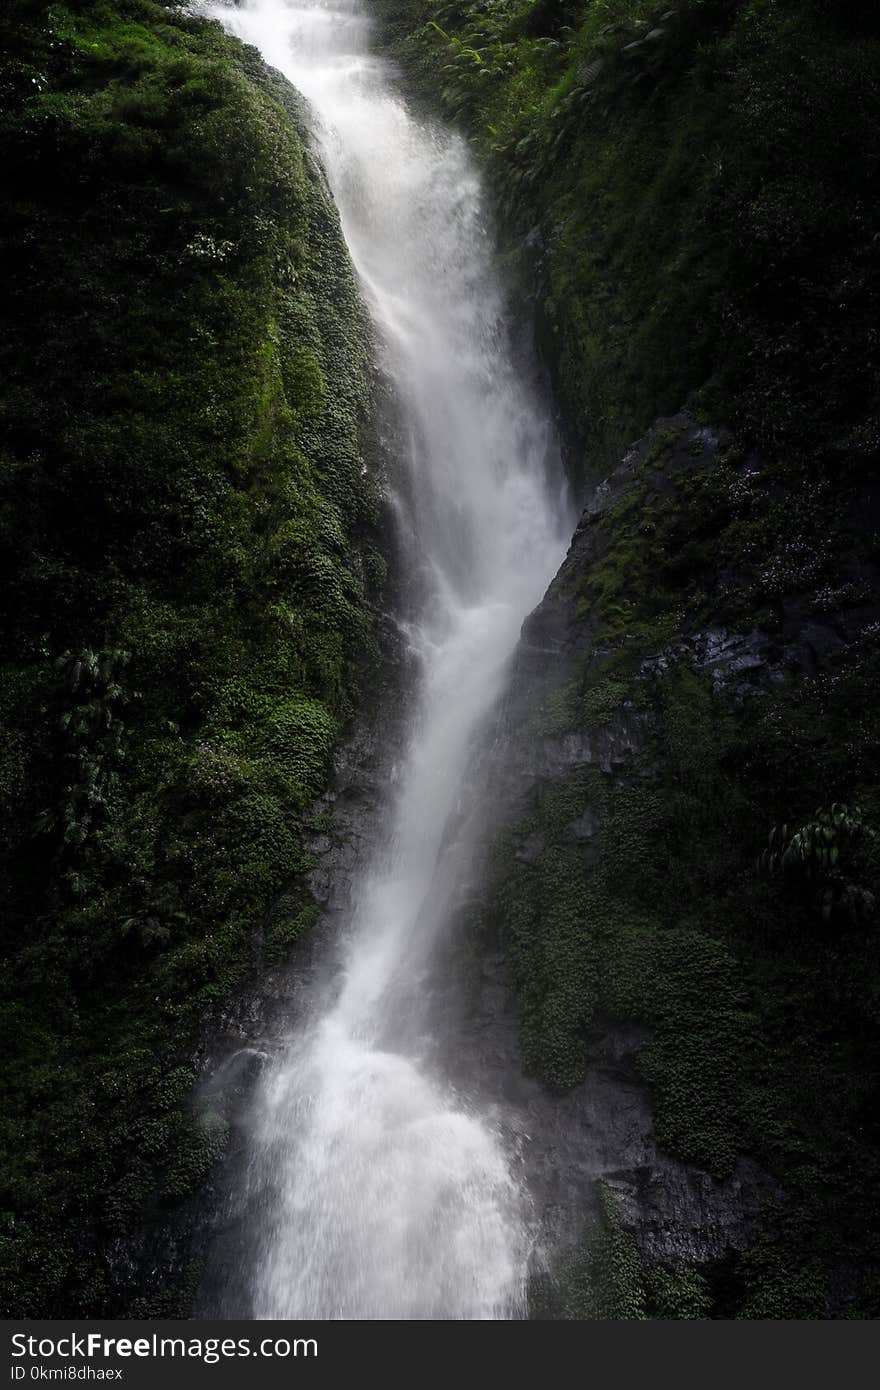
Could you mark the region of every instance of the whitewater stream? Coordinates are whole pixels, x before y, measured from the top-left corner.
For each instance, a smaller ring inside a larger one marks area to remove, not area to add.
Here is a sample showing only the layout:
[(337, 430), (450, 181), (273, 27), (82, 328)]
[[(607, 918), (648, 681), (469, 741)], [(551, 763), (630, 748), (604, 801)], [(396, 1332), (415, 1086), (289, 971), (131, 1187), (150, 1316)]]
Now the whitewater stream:
[(461, 136), (416, 119), (395, 89), (394, 71), (370, 50), (370, 18), (358, 2), (246, 0), (235, 8), (219, 3), (200, 7), (262, 53), (304, 95), (312, 109), (315, 141), (377, 332), (406, 446), (398, 509), (417, 607), (406, 624), (419, 678), (380, 846), (359, 879), (326, 998), (308, 1023), (297, 1023), (260, 1080), (249, 1181), (262, 1185), (253, 1311), (262, 1318), (505, 1319), (525, 1316), (526, 1274), (534, 1236), (529, 1201), (509, 1138), (496, 1112), (445, 1078), (430, 1036), (431, 957), (456, 886), (447, 880), (457, 860), (442, 851), (479, 733), (498, 700), (523, 618), (539, 602), (564, 553), (570, 521), (562, 504), (556, 443), (545, 408), (514, 361), (477, 172)]

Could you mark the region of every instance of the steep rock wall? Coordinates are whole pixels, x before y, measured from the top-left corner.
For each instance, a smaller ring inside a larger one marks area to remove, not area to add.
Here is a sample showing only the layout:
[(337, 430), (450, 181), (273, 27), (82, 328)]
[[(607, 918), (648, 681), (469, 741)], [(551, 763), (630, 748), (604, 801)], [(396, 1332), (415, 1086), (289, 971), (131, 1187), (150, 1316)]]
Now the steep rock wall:
[(1, 141), (6, 178), (2, 234), (8, 277), (2, 307), (2, 610), (3, 1040), (3, 1306), (14, 1316), (185, 1311), (187, 1279), (143, 1298), (125, 1246), (132, 1230), (164, 1216), (199, 1190), (227, 1137), (221, 1110), (191, 1104), (194, 1048), (250, 977), (285, 957), (317, 913), (304, 881), (313, 804), (376, 656), (375, 602), (384, 579), (370, 334), (331, 198), (308, 147), (303, 111), (292, 89), (217, 27), (150, 0), (47, 6), (23, 1), (4, 8)]
[[(875, 606), (858, 584), (832, 596), (790, 591), (766, 626), (738, 625), (728, 603), (733, 567), (742, 588), (754, 577), (739, 545), (738, 517), (768, 508), (771, 483), (759, 459), (685, 414), (659, 422), (594, 494), (549, 594), (525, 626), (493, 753), (492, 798), (506, 825), (497, 835), (484, 871), (490, 888), (480, 915), (514, 985), (522, 1063), (559, 1098), (550, 1123), (567, 1135), (557, 1147), (572, 1190), (593, 1166), (593, 1186), (580, 1187), (581, 1209), (602, 1208), (598, 1226), (589, 1226), (582, 1254), (557, 1255), (549, 1296), (553, 1315), (584, 1316), (868, 1316), (876, 1306), (875, 1094), (877, 974), (872, 898), (877, 888), (877, 737), (865, 723), (865, 695), (876, 685)], [(763, 852), (814, 824), (816, 849), (783, 865)], [(702, 584), (699, 604), (675, 582), (683, 542)], [(841, 574), (869, 578), (857, 547), (839, 554)]]
[[(876, 1311), (876, 1036), (877, 750), (876, 229), (867, 186), (877, 165), (877, 18), (859, 6), (777, 0), (452, 5), (381, 0), (384, 33), (417, 97), (465, 123), (495, 183), (506, 257), (534, 311), (540, 347), (555, 381), (573, 478), (588, 503), (566, 564), (525, 631), (495, 753), (497, 813), (512, 819), (496, 846), (494, 902), (480, 908), (484, 970), (506, 968), (517, 995), (521, 1060), (561, 1101), (559, 1153), (570, 1207), (601, 1212), (581, 1256), (562, 1257), (548, 1291), (550, 1316), (860, 1316)], [(728, 1217), (720, 1224), (658, 1173), (651, 1143), (669, 1160), (701, 1169)], [(615, 1108), (633, 1114), (632, 1067), (650, 1096), (654, 1125), (614, 1126)], [(756, 1180), (735, 1186), (744, 1159)]]

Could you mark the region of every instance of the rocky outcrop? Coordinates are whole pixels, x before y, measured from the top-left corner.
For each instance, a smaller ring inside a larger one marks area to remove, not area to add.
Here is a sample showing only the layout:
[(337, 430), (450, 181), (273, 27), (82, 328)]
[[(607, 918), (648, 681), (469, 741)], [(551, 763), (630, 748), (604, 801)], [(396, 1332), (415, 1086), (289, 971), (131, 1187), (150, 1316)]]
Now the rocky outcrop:
[[(791, 1160), (798, 1146), (826, 1165), (833, 1147), (811, 1130), (807, 1097), (791, 1081), (804, 1047), (817, 1049), (816, 1083), (831, 1103), (836, 1042), (827, 1037), (829, 1001), (814, 972), (840, 972), (839, 942), (822, 933), (812, 901), (797, 883), (775, 884), (756, 866), (761, 846), (787, 800), (809, 811), (833, 790), (801, 765), (805, 787), (792, 778), (786, 739), (814, 741), (820, 715), (807, 705), (811, 681), (861, 680), (868, 614), (854, 585), (830, 612), (811, 593), (790, 591), (773, 606), (754, 602), (755, 573), (767, 559), (753, 548), (727, 563), (725, 542), (738, 495), (763, 475), (761, 461), (735, 448), (731, 438), (684, 413), (658, 422), (591, 497), (547, 597), (525, 623), (485, 774), (496, 820), (481, 872), (484, 889), (478, 910), (470, 909), (472, 975), (481, 982), (465, 1013), (479, 1021), (468, 1056), (522, 1117), (520, 1149), (534, 1195), (548, 1265), (534, 1303), (541, 1316), (603, 1315), (673, 1316), (652, 1294), (660, 1281), (698, 1275), (707, 1288), (705, 1310), (716, 1315), (782, 1316), (781, 1307), (850, 1315), (871, 1281), (835, 1308), (834, 1239), (824, 1231), (825, 1284), (803, 1273), (809, 1258), (800, 1233), (815, 1217), (815, 1195)], [(635, 1304), (600, 1287), (619, 1262), (589, 1257), (611, 1238), (633, 1244), (630, 1280), (640, 1284)], [(666, 570), (678, 560), (687, 528), (691, 573), (673, 591)], [(786, 994), (811, 975), (794, 1024)], [(573, 1304), (571, 1286), (586, 1266), (591, 1293)], [(793, 1272), (789, 1291), (779, 1293), (785, 1262)], [(848, 951), (865, 961), (861, 941), (850, 937)], [(778, 1042), (778, 1028), (792, 1027), (797, 1036)], [(773, 1051), (773, 1067), (758, 1053), (762, 1044)]]

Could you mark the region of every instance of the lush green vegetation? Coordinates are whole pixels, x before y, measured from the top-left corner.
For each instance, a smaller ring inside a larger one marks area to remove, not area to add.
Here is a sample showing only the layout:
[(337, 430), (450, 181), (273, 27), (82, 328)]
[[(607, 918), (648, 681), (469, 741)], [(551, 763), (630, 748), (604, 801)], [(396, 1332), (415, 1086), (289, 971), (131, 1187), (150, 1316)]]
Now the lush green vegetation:
[[(780, 1180), (785, 1196), (745, 1255), (704, 1271), (647, 1267), (607, 1198), (602, 1236), (568, 1271), (569, 1316), (877, 1316), (878, 1181), (878, 865), (877, 456), (880, 20), (859, 0), (379, 0), (388, 36), (416, 93), (463, 124), (495, 184), (507, 257), (537, 285), (540, 340), (564, 409), (576, 478), (603, 476), (653, 420), (689, 402), (711, 445), (675, 421), (654, 430), (633, 474), (566, 575), (566, 598), (585, 631), (583, 668), (536, 715), (531, 737), (598, 733), (635, 720), (641, 744), (614, 776), (593, 769), (556, 782), (504, 846), (497, 908), (520, 998), (526, 1064), (559, 1090), (582, 1077), (596, 1021), (609, 1014), (647, 1021), (653, 1039), (640, 1058), (664, 1146), (719, 1177), (749, 1153)], [(314, 916), (300, 888), (302, 823), (357, 690), (356, 652), (371, 649), (369, 577), (379, 577), (367, 330), (330, 201), (304, 145), (294, 96), (221, 31), (156, 0), (11, 0), (0, 19), (0, 138), (4, 167), (0, 436), (3, 661), (0, 676), (4, 1064), (1, 1232), (5, 1305), (12, 1314), (181, 1311), (186, 1288), (139, 1302), (118, 1244), (137, 1223), (197, 1190), (226, 1137), (219, 1116), (190, 1110), (192, 1038), (250, 967), (281, 957)], [(763, 634), (771, 657), (747, 695), (695, 668), (694, 643), (706, 629)], [(541, 853), (526, 865), (511, 852), (523, 833), (540, 837)], [(587, 848), (571, 828), (588, 807), (598, 823)]]
[[(373, 640), (367, 592), (377, 515), (368, 330), (330, 199), (305, 145), (295, 95), (219, 29), (152, 0), (16, 1), (3, 7), (0, 137), (4, 173), (0, 431), (3, 662), (0, 672), (4, 1094), (1, 1181), (4, 1308), (11, 1314), (80, 1314), (178, 1305), (133, 1303), (108, 1254), (145, 1208), (179, 1200), (197, 1186), (224, 1140), (222, 1122), (187, 1109), (193, 1035), (258, 957), (267, 907), (303, 868), (302, 817), (325, 781), (331, 747), (351, 711), (358, 670)], [(310, 920), (309, 905), (294, 891), (270, 917), (265, 951), (277, 956)]]
[(590, 1244), (567, 1261), (562, 1280), (566, 1291), (561, 1316), (573, 1320), (592, 1320), (701, 1319), (710, 1316), (713, 1301), (708, 1282), (702, 1273), (683, 1265), (670, 1270), (644, 1264), (632, 1236), (622, 1229), (611, 1191), (604, 1187), (600, 1192), (601, 1224)]
[[(878, 350), (880, 23), (876, 9), (850, 0), (380, 0), (387, 34), (417, 95), (459, 120), (495, 183), (507, 256), (536, 285), (540, 341), (556, 380), (578, 479), (604, 477), (654, 421), (688, 404), (707, 434), (672, 423), (654, 429), (632, 478), (569, 567), (566, 598), (583, 623), (584, 669), (536, 712), (532, 736), (607, 730), (637, 720), (643, 745), (619, 774), (586, 773), (549, 785), (533, 814), (501, 848), (498, 910), (521, 1000), (525, 1061), (553, 1087), (566, 1088), (582, 1077), (593, 1023), (607, 1013), (650, 1021), (654, 1039), (640, 1061), (653, 1093), (659, 1139), (672, 1151), (720, 1176), (749, 1153), (780, 1178), (787, 1196), (750, 1253), (709, 1274), (709, 1294), (692, 1271), (647, 1271), (609, 1213), (602, 1243), (571, 1274), (571, 1315), (662, 1316), (661, 1308), (750, 1316), (877, 1315), (880, 1292), (871, 1276), (878, 1240), (877, 978), (878, 780), (877, 552)], [(761, 631), (773, 663), (747, 697), (694, 668), (696, 633)], [(588, 806), (602, 827), (586, 849), (570, 828)], [(526, 864), (513, 856), (523, 834), (544, 848)]]
[(873, 7), (833, 0), (481, 0), (379, 0), (391, 37), (415, 88), (465, 124), (497, 183), (503, 234), (515, 248), (526, 239), (530, 278), (538, 271), (542, 335), (577, 451), (575, 467), (582, 476), (602, 475), (656, 415), (675, 412), (694, 390), (703, 390), (712, 412), (780, 450), (836, 439), (853, 452), (873, 448), (871, 432), (854, 424), (875, 399), (878, 364), (876, 243), (880, 219), (874, 195), (880, 151), (873, 135), (880, 121), (880, 24)]
[[(526, 1065), (556, 1090), (583, 1078), (592, 1034), (604, 1016), (642, 1020), (652, 1026), (652, 1042), (639, 1056), (639, 1070), (652, 1091), (657, 1135), (664, 1148), (720, 1178), (731, 1173), (739, 1155), (750, 1155), (781, 1181), (785, 1200), (766, 1214), (766, 1228), (747, 1255), (708, 1272), (708, 1309), (718, 1315), (760, 1317), (877, 1316), (880, 1295), (872, 1260), (880, 1235), (877, 1069), (880, 986), (876, 909), (880, 872), (880, 744), (877, 703), (876, 593), (829, 594), (822, 566), (796, 600), (797, 617), (768, 622), (749, 676), (714, 675), (712, 661), (701, 669), (700, 633), (742, 610), (761, 578), (743, 562), (734, 587), (724, 561), (737, 530), (742, 458), (730, 446), (693, 455), (694, 425), (681, 421), (678, 429), (659, 429), (618, 501), (592, 523), (563, 572), (563, 600), (580, 613), (584, 634), (582, 669), (536, 715), (529, 737), (553, 737), (576, 730), (595, 739), (635, 725), (634, 748), (611, 773), (592, 767), (548, 784), (535, 811), (499, 844), (496, 909), (521, 1001), (521, 1037)], [(680, 1272), (644, 1268), (614, 1223), (570, 1277), (594, 1300), (613, 1297), (602, 1281), (630, 1269), (629, 1292), (644, 1317), (651, 1280)], [(850, 631), (811, 671), (815, 623)], [(672, 582), (665, 561), (680, 571), (682, 526), (689, 525), (687, 583)], [(597, 829), (586, 852), (577, 827), (587, 807)], [(524, 837), (542, 848), (525, 863), (515, 852)], [(726, 490), (732, 503), (718, 522), (719, 496)], [(609, 1264), (601, 1254), (609, 1240), (618, 1254)]]

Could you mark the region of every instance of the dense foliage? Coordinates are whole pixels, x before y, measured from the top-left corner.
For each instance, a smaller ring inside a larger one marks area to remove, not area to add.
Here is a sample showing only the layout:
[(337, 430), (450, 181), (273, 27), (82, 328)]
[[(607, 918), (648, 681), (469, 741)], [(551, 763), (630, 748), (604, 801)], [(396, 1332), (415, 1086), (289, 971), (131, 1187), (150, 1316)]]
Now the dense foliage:
[[(629, 459), (630, 478), (612, 503), (585, 526), (560, 578), (559, 599), (579, 615), (583, 658), (532, 719), (531, 739), (577, 736), (616, 748), (614, 764), (575, 771), (546, 785), (528, 817), (498, 846), (500, 887), (494, 903), (520, 997), (522, 1046), (527, 1065), (556, 1090), (580, 1081), (604, 1017), (642, 1020), (653, 1033), (637, 1064), (652, 1093), (658, 1139), (671, 1152), (722, 1179), (747, 1155), (781, 1183), (781, 1195), (748, 1253), (707, 1270), (710, 1312), (751, 1317), (877, 1316), (880, 1293), (873, 1257), (880, 1235), (877, 1069), (880, 995), (876, 902), (880, 881), (880, 750), (877, 711), (880, 665), (876, 641), (877, 587), (830, 591), (821, 571), (805, 589), (763, 596), (760, 625), (739, 635), (730, 624), (761, 580), (763, 552), (737, 550), (736, 583), (728, 566), (744, 510), (768, 513), (777, 478), (753, 459), (745, 466), (730, 437), (695, 449), (705, 429), (684, 417), (652, 432)], [(640, 1266), (632, 1249), (626, 1267), (644, 1292), (659, 1271)], [(515, 851), (525, 835), (541, 849), (524, 864)], [(586, 810), (595, 829), (586, 849), (577, 832)], [(679, 578), (684, 527), (688, 549), (686, 585)]]
[(656, 415), (674, 413), (693, 390), (703, 389), (710, 408), (780, 450), (835, 439), (853, 452), (873, 450), (875, 437), (861, 420), (876, 405), (878, 293), (876, 187), (880, 149), (873, 135), (880, 122), (880, 25), (874, 7), (828, 0), (592, 0), (380, 0), (379, 7), (412, 82), (467, 126), (497, 183), (503, 236), (514, 248), (526, 241), (530, 277), (537, 268), (543, 336), (578, 454), (574, 467), (587, 478), (609, 467)]
[[(746, 1153), (780, 1181), (781, 1199), (746, 1252), (710, 1269), (647, 1266), (606, 1196), (603, 1234), (567, 1271), (566, 1316), (877, 1316), (878, 956), (877, 376), (880, 23), (872, 6), (847, 0), (378, 0), (386, 32), (415, 94), (463, 124), (495, 184), (506, 256), (534, 285), (542, 350), (554, 377), (578, 481), (602, 477), (655, 418), (691, 403), (691, 419), (655, 428), (625, 489), (596, 521), (588, 557), (565, 574), (566, 597), (588, 636), (582, 667), (526, 732), (534, 740), (639, 728), (639, 742), (613, 776), (594, 768), (552, 784), (499, 851), (501, 884), (494, 905), (519, 993), (525, 1063), (553, 1089), (578, 1082), (604, 1015), (644, 1020), (653, 1039), (639, 1058), (665, 1148), (721, 1177)], [(3, 1159), (0, 1171), (5, 1306), (15, 1314), (181, 1311), (186, 1290), (148, 1304), (127, 1287), (122, 1236), (197, 1188), (225, 1139), (221, 1120), (189, 1110), (193, 1034), (249, 967), (279, 956), (311, 920), (295, 878), (303, 865), (302, 822), (356, 691), (353, 652), (371, 643), (368, 576), (378, 578), (367, 331), (335, 220), (291, 93), (219, 30), (156, 0), (12, 0), (0, 21), (0, 138), (4, 167), (0, 436), (3, 664), (0, 668), (0, 818), (3, 835)], [(695, 660), (706, 633), (759, 638), (765, 664), (745, 693)], [(521, 834), (539, 837), (541, 852), (525, 864), (512, 852)], [(597, 824), (587, 848), (571, 830), (588, 809)]]
[[(878, 351), (880, 25), (874, 6), (816, 0), (381, 0), (387, 33), (416, 93), (462, 122), (496, 184), (505, 248), (535, 286), (542, 347), (555, 377), (578, 478), (604, 477), (654, 421), (690, 403), (691, 418), (657, 425), (628, 465), (632, 477), (588, 528), (564, 569), (563, 593), (585, 654), (579, 671), (535, 715), (529, 738), (639, 738), (616, 768), (580, 772), (547, 785), (529, 815), (500, 846), (496, 913), (518, 990), (525, 1062), (552, 1087), (564, 1090), (583, 1077), (591, 1041), (608, 1015), (647, 1022), (654, 1039), (638, 1060), (653, 1097), (658, 1137), (670, 1152), (722, 1177), (746, 1154), (780, 1181), (784, 1196), (747, 1253), (708, 1271), (646, 1268), (609, 1206), (603, 1239), (570, 1272), (569, 1316), (877, 1316), (878, 1006), (877, 918), (880, 751), (878, 744)], [(713, 678), (706, 637), (744, 653), (744, 680)], [(574, 830), (587, 813), (597, 828), (586, 845)]]
[(370, 349), (367, 327), (330, 198), (308, 152), (295, 95), (217, 27), (150, 0), (116, 0), (48, 5), (25, 0), (4, 7), (0, 74), (4, 280), (0, 342), (0, 543), (3, 563), (0, 784), (4, 956), (2, 1228), (4, 1307), (15, 1315), (113, 1311), (125, 1280), (107, 1262), (147, 1200), (169, 1203), (192, 1191), (224, 1140), (218, 1117), (187, 1112), (193, 1033), (254, 960), (276, 957), (308, 920), (309, 910), (294, 891), (263, 933), (267, 907), (303, 868), (302, 815), (325, 782), (330, 750), (352, 707), (356, 653), (370, 650), (372, 624), (365, 590), (378, 511), (370, 429)]

